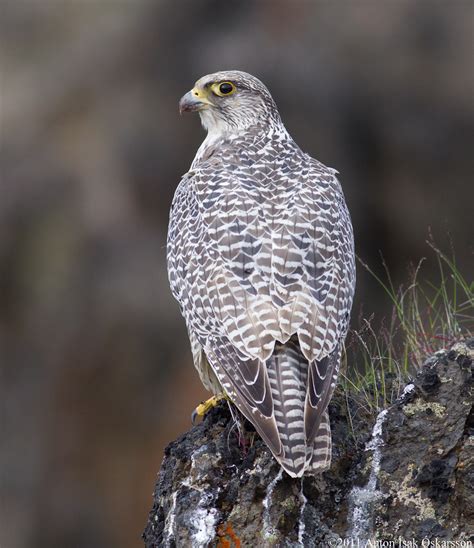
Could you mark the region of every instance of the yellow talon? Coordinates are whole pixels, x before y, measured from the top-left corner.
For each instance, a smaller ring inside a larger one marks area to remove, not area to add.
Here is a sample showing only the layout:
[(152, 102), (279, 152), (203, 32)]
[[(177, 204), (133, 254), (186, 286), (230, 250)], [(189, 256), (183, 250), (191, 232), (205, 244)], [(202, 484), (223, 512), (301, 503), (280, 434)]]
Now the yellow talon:
[(207, 412), (218, 404), (222, 399), (226, 399), (226, 394), (218, 394), (220, 395), (215, 395), (198, 405), (192, 414), (192, 419), (193, 425), (197, 416), (203, 417)]

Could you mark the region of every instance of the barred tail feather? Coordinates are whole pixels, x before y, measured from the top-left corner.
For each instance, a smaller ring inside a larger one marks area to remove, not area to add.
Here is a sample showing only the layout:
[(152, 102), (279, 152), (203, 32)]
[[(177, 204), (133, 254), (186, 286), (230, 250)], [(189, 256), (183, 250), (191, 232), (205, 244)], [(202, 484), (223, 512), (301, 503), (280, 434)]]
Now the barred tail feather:
[(331, 464), (332, 444), (330, 424), (328, 411), (326, 410), (323, 415), (319, 426), (318, 431), (313, 443), (313, 449), (307, 464), (306, 474), (315, 475), (327, 470)]
[(306, 388), (308, 372), (308, 363), (301, 351), (296, 337), (292, 337), (286, 344), (277, 343), (272, 355), (266, 363), (267, 371), (271, 389), (274, 407), (274, 415), (283, 450), (281, 455), (274, 455), (288, 474), (293, 477), (299, 477), (303, 475), (308, 464), (308, 450), (306, 441), (304, 417)]

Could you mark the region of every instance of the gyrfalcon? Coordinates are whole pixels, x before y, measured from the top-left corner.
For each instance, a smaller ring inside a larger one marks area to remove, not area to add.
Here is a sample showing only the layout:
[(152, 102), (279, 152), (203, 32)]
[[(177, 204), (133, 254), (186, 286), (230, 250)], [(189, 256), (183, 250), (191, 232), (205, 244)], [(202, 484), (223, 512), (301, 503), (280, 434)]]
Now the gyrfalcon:
[(329, 467), (331, 459), (331, 435), (327, 408), (335, 387), (355, 289), (355, 270), (353, 232), (350, 217), (336, 172), (303, 152), (286, 130), (271, 94), (261, 81), (248, 73), (231, 70), (203, 76), (180, 101), (180, 112), (198, 111), (207, 134), (189, 170), (181, 179), (172, 202), (167, 247), (169, 277), (172, 293), (179, 303), (187, 325), (195, 365), (206, 388), (216, 394), (224, 394), (254, 426), (284, 470), (292, 477), (319, 472)]

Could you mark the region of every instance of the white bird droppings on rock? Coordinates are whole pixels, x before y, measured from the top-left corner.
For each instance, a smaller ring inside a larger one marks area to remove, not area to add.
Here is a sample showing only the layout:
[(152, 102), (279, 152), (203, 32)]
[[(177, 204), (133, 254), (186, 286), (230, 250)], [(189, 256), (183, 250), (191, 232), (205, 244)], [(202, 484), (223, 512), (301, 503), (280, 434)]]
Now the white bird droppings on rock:
[(378, 475), (380, 471), (381, 451), (381, 447), (383, 444), (382, 433), (382, 429), (388, 410), (386, 409), (378, 414), (372, 433), (371, 439), (366, 444), (365, 450), (373, 452), (371, 468), (368, 482), (364, 488), (354, 487), (351, 491), (349, 499), (349, 520), (350, 528), (348, 534), (348, 538), (366, 541), (372, 540), (372, 511), (374, 502), (378, 500), (381, 495), (376, 488)]

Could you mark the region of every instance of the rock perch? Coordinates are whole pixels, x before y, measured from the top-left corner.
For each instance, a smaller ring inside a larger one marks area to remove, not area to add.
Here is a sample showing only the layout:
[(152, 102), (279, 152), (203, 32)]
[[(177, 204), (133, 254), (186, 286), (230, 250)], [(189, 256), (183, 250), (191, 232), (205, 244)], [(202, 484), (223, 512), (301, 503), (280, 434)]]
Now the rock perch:
[(257, 546), (308, 547), (342, 546), (342, 540), (367, 541), (431, 540), (444, 541), (474, 541), (474, 340), (469, 340), (432, 356), (398, 400), (379, 415), (374, 425), (351, 400), (337, 393), (329, 407), (333, 436), (333, 466), (321, 476), (292, 479), (282, 471), (265, 445), (246, 422), (246, 435), (240, 435), (225, 402), (208, 413), (203, 422), (167, 446), (154, 493), (153, 505), (143, 537), (146, 547), (253, 547)]

